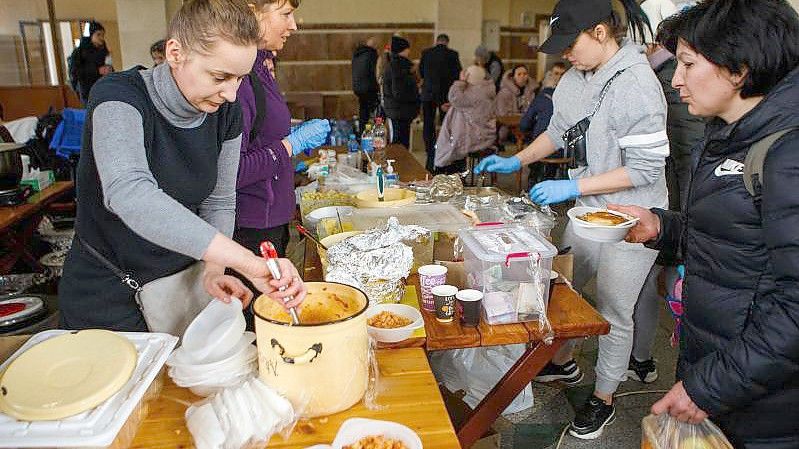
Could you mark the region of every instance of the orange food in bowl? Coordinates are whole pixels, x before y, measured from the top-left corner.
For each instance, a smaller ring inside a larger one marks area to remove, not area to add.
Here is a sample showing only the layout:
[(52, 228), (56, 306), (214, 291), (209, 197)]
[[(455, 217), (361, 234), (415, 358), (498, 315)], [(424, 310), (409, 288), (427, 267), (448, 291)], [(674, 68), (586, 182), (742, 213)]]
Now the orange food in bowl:
[(409, 449), (403, 442), (385, 437), (381, 435), (377, 436), (368, 436), (363, 438), (352, 444), (344, 446), (343, 449)]
[(367, 321), (367, 325), (378, 328), (389, 329), (397, 328), (409, 325), (413, 322), (411, 319), (387, 311), (383, 311), (371, 317)]
[(577, 217), (581, 220), (587, 222), (594, 224), (610, 226), (615, 226), (629, 221), (628, 219), (619, 215), (605, 211), (598, 211), (596, 212), (592, 212), (586, 213)]

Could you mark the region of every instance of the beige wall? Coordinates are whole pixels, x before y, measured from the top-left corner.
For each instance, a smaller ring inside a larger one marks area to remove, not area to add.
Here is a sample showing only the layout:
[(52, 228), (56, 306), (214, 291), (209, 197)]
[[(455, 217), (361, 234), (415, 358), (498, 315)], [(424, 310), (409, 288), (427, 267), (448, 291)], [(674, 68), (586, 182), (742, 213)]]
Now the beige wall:
[(296, 13), (297, 19), (303, 23), (317, 24), (330, 23), (418, 23), (422, 22), (431, 23), (436, 20), (436, 8), (437, 2), (433, 0), (303, 0)]
[(164, 37), (166, 33), (166, 12), (164, 0), (116, 0), (116, 7), (119, 17), (124, 19), (120, 21), (121, 65), (118, 69), (126, 69), (138, 64), (148, 67), (152, 65), (152, 61), (149, 50), (152, 43)]
[(799, 11), (799, 0), (790, 0), (790, 2), (794, 8), (798, 11)]
[(528, 11), (534, 14), (539, 14), (550, 15), (557, 0), (483, 0), (483, 10), (484, 20), (496, 20), (500, 22), (500, 26), (512, 26), (517, 27), (522, 25), (521, 16), (523, 12)]
[(176, 12), (181, 8), (182, 4), (182, 0), (165, 0), (167, 25), (171, 19)]
[(436, 24), (436, 34), (445, 33), (450, 36), (450, 47), (459, 52), (462, 66), (467, 66), (473, 61), (474, 49), (482, 42), (483, 0), (439, 0)]

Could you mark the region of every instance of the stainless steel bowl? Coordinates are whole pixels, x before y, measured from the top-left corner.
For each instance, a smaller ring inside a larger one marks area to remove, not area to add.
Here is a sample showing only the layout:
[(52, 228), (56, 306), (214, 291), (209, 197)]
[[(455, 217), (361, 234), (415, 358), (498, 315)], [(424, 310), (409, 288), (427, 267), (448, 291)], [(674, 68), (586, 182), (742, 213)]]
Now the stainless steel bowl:
[(22, 164), (21, 155), (19, 150), (25, 146), (23, 144), (11, 143), (0, 143), (0, 191), (16, 189), (18, 187), (22, 177)]

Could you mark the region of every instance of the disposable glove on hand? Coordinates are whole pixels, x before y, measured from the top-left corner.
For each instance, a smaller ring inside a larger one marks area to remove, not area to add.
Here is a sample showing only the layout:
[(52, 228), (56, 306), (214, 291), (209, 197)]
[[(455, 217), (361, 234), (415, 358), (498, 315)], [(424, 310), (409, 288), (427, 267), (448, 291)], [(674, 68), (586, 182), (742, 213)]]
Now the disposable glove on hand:
[(562, 202), (577, 198), (581, 195), (577, 180), (550, 180), (538, 183), (531, 189), (529, 195), (531, 200), (536, 203), (542, 205), (548, 205)]
[(302, 124), (286, 138), (291, 145), (293, 155), (297, 155), (303, 152), (310, 155), (310, 151), (322, 145), (326, 142), (331, 129), (328, 121), (323, 119), (313, 119)]
[(512, 156), (507, 158), (494, 155), (492, 155), (485, 158), (475, 167), (474, 171), (477, 175), (483, 172), (501, 173), (506, 174), (515, 172), (521, 169), (521, 162), (519, 158), (515, 156)]

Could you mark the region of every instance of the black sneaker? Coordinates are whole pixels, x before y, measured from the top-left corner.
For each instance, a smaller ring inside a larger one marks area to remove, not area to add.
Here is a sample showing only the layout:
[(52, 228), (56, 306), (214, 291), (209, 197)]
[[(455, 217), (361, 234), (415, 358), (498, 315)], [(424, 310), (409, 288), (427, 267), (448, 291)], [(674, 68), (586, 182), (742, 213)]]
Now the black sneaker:
[(580, 409), (576, 411), (575, 417), (569, 428), (569, 433), (576, 438), (587, 440), (592, 440), (600, 437), (605, 426), (612, 423), (615, 418), (615, 407), (612, 405), (608, 405), (601, 399), (592, 395)]
[(658, 375), (654, 359), (650, 359), (642, 362), (637, 361), (634, 357), (631, 356), (628, 367), (627, 377), (643, 383), (647, 384), (657, 381)]
[(561, 381), (567, 385), (571, 386), (576, 385), (584, 378), (583, 374), (573, 358), (572, 360), (562, 365), (556, 365), (550, 362), (543, 368), (535, 378), (535, 381), (544, 383), (556, 381)]

